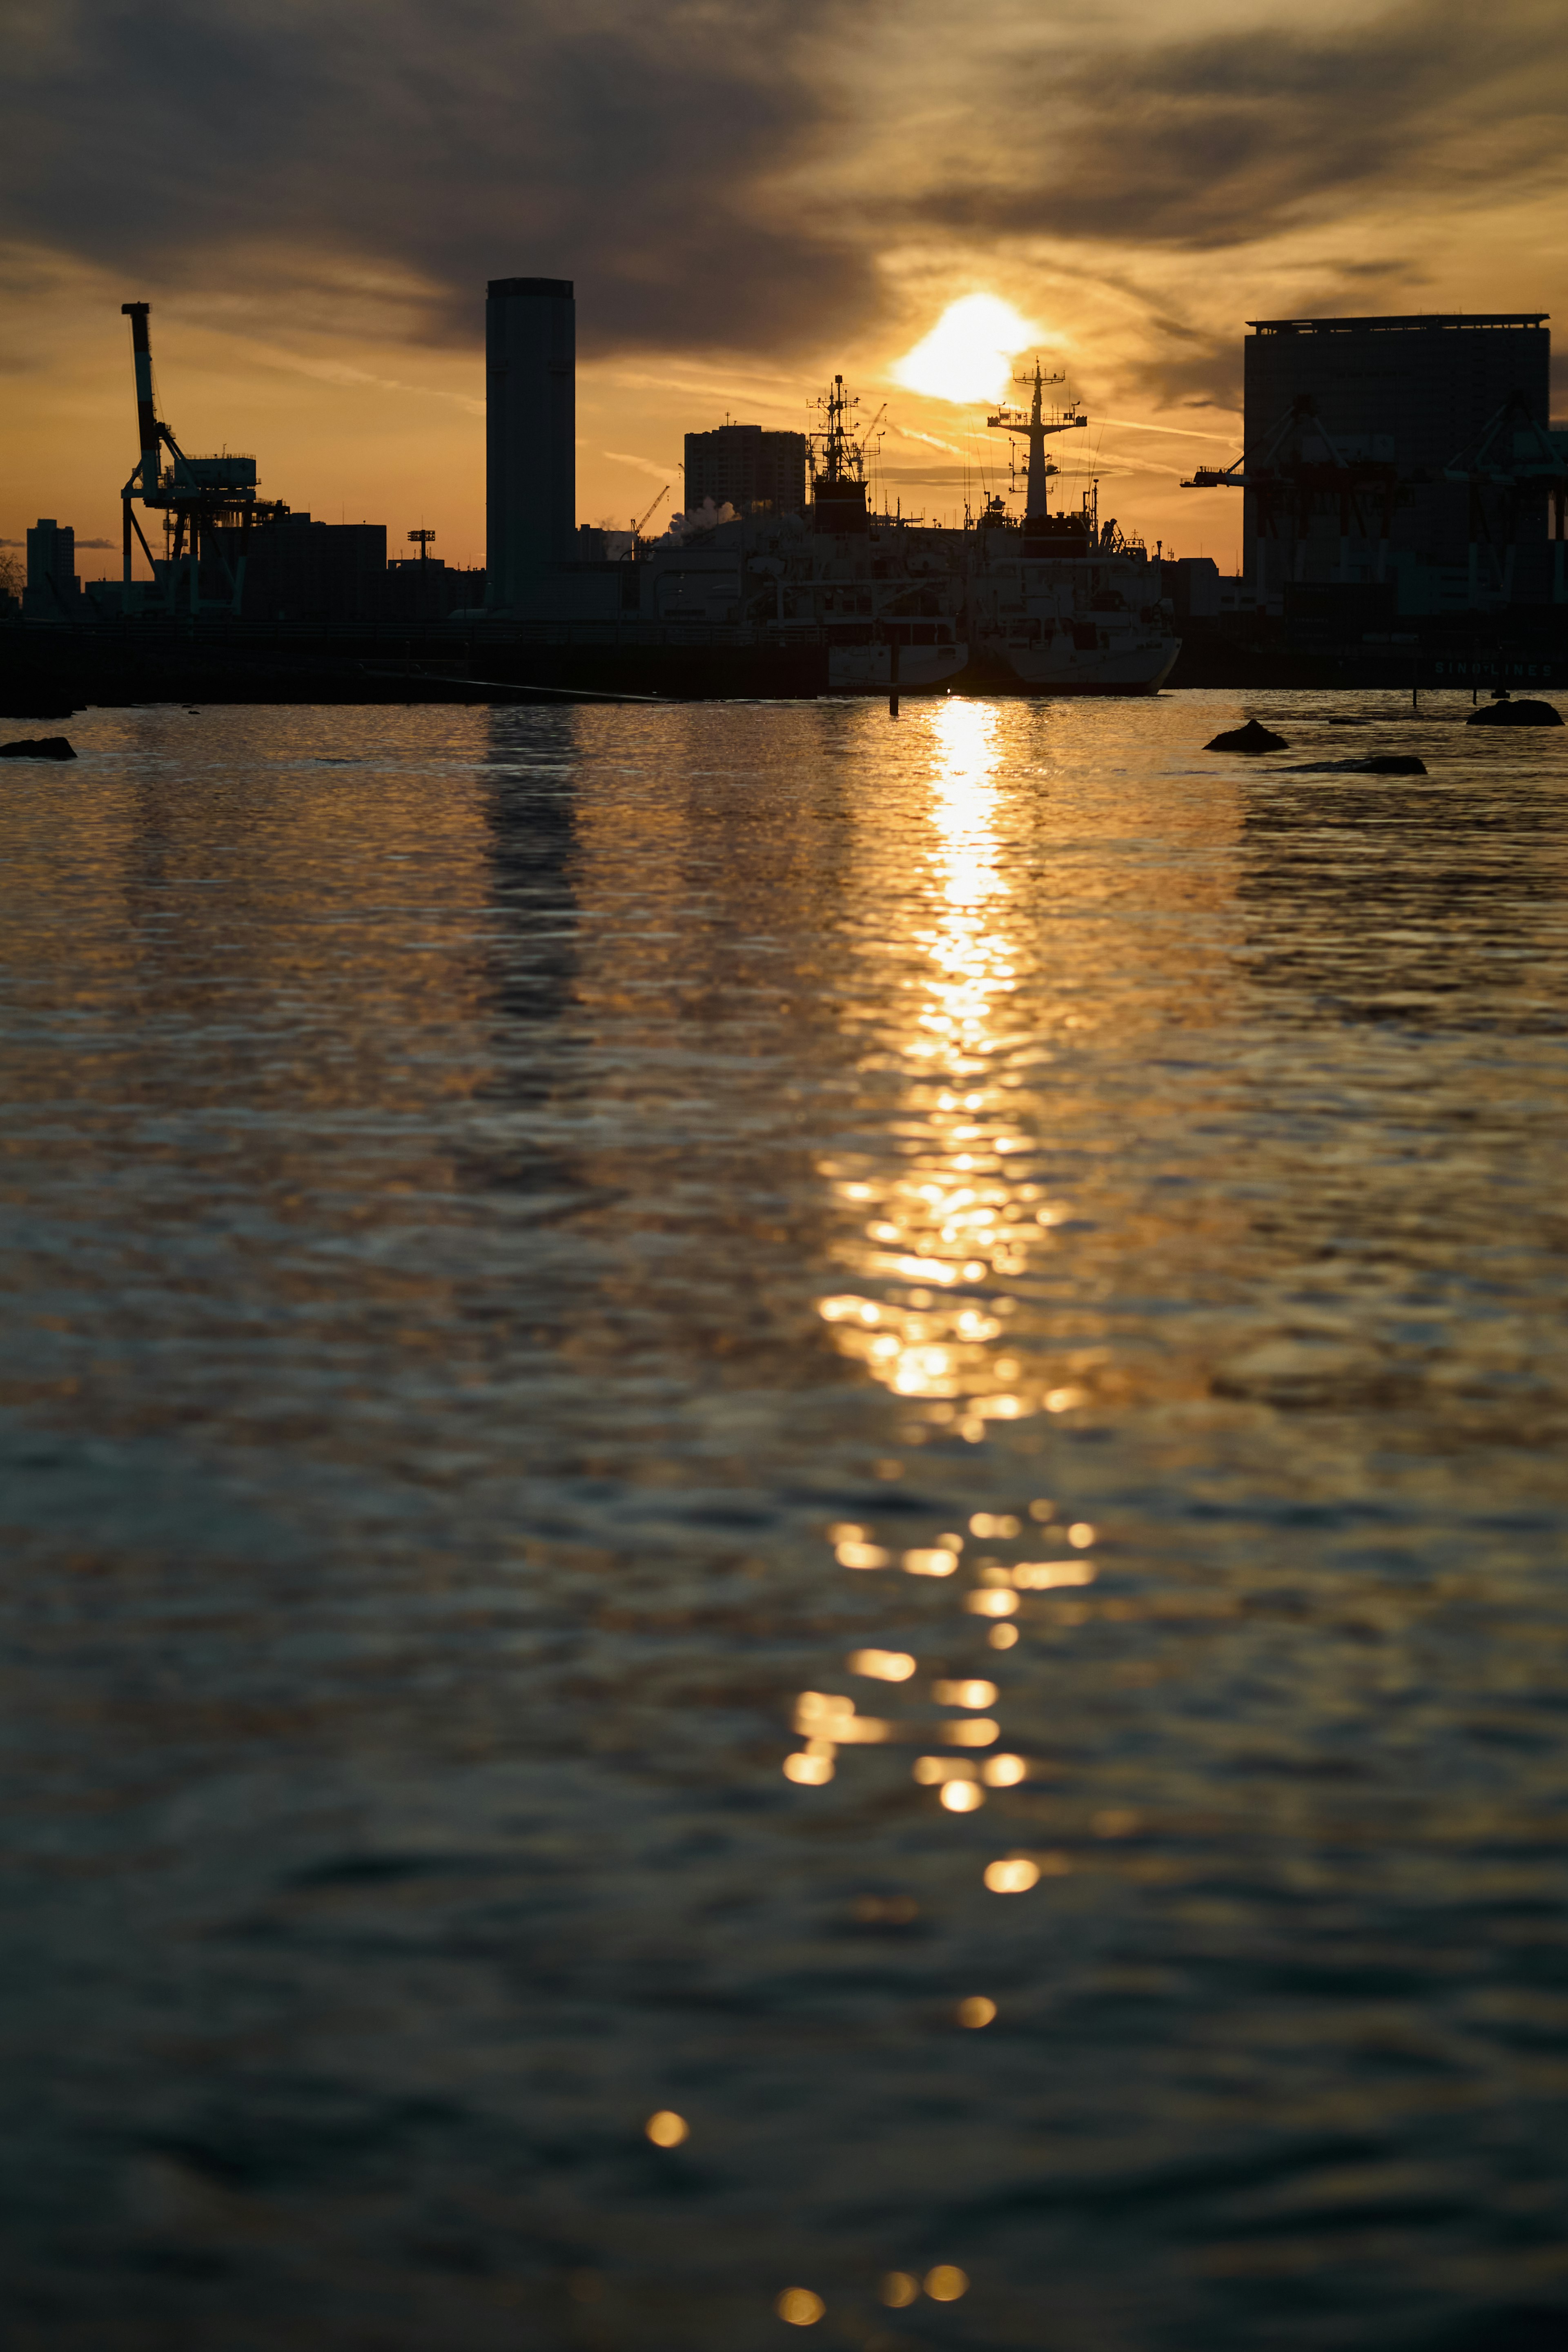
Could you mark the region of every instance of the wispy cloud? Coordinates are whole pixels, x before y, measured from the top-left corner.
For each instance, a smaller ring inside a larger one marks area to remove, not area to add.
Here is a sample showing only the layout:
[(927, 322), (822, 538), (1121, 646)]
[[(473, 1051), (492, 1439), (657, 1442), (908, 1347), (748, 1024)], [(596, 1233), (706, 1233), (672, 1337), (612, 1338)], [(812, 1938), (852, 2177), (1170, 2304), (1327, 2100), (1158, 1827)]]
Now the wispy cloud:
[(611, 461), (627, 466), (662, 481), (673, 482), (679, 478), (682, 468), (678, 465), (668, 463), (662, 464), (631, 454), (605, 449), (600, 453)]

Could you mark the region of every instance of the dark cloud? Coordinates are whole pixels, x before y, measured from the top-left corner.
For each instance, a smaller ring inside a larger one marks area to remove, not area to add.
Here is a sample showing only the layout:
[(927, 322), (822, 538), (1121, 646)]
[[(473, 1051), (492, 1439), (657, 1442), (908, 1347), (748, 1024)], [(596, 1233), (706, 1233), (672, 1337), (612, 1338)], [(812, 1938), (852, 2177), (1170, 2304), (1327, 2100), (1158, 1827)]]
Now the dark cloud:
[[(0, 209), (13, 236), (121, 272), (128, 296), (186, 287), (231, 324), (241, 311), (342, 330), (471, 343), (487, 276), (538, 271), (577, 278), (584, 348), (819, 349), (876, 313), (875, 249), (912, 235), (928, 242), (1041, 239), (1089, 276), (1107, 243), (1219, 254), (1283, 228), (1389, 216), (1434, 192), (1446, 207), (1544, 186), (1560, 169), (1568, 65), (1559, 0), (1415, 0), (1348, 26), (1286, 25), (1259, 0), (1259, 24), (1221, 36), (1163, 38), (1169, 11), (1151, 4), (1148, 37), (1108, 44), (1068, 8), (1047, 53), (1041, 0), (997, 0), (967, 110), (952, 0), (0, 0), (7, 65), (0, 113)], [(1149, 322), (1167, 346), (1160, 383), (1170, 396), (1205, 402), (1233, 397), (1235, 356), (1174, 317)], [(921, 93), (956, 124), (946, 160), (891, 119)], [(1359, 291), (1353, 273), (1325, 264), (1326, 307)]]
[[(827, 247), (761, 204), (758, 181), (807, 154), (835, 110), (805, 62), (828, 0), (324, 0), (308, 8), (292, 0), (53, 0), (51, 6), (12, 9), (0, 142), (0, 197), (13, 234), (118, 269), (130, 295), (174, 283), (217, 285), (231, 310), (247, 271), (268, 273), (269, 253), (306, 256), (302, 297), (310, 318), (379, 306), (404, 335), (472, 338), (487, 276), (533, 272), (577, 278), (584, 344), (763, 345), (838, 326), (871, 298), (868, 263), (851, 240)], [(434, 301), (352, 280), (378, 268), (434, 284)]]
[(1438, 190), (1447, 205), (1468, 195), (1490, 203), (1561, 168), (1568, 67), (1560, 0), (1499, 0), (1483, 11), (1465, 0), (1411, 0), (1411, 4), (1350, 26), (1262, 26), (1046, 59), (1023, 52), (1004, 81), (1005, 179), (994, 177), (991, 157), (959, 162), (919, 199), (921, 218), (970, 233), (1030, 230), (1053, 236), (1215, 250), (1300, 225), (1335, 223), (1352, 210), (1375, 214)]

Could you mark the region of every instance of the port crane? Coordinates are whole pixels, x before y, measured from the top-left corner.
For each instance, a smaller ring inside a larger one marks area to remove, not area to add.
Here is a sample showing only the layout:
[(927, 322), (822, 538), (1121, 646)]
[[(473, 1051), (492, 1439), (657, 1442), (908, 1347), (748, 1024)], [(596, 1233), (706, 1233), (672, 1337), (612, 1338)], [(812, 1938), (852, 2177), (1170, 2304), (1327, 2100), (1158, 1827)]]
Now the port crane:
[[(188, 457), (169, 425), (158, 416), (151, 352), (148, 302), (122, 303), (121, 313), (131, 319), (140, 457), (121, 493), (124, 610), (132, 610), (133, 540), (140, 541), (161, 594), (148, 600), (173, 613), (188, 598), (189, 614), (241, 613), (247, 544), (253, 525), (288, 511), (281, 503), (258, 501), (255, 457), (234, 454)], [(165, 555), (156, 558), (134, 510), (137, 504), (163, 517)], [(205, 599), (201, 592), (204, 562), (210, 577), (215, 563), (227, 584), (228, 595)]]
[(1391, 455), (1361, 455), (1341, 446), (1321, 418), (1314, 395), (1300, 394), (1261, 438), (1227, 467), (1199, 467), (1182, 488), (1237, 488), (1252, 495), (1256, 534), (1255, 592), (1260, 598), (1270, 585), (1267, 542), (1289, 536), (1294, 539), (1296, 578), (1303, 578), (1312, 515), (1337, 511), (1340, 527), (1340, 573), (1347, 579), (1351, 539), (1372, 540), (1373, 520), (1377, 524), (1374, 582), (1384, 579), (1394, 515), (1402, 482)]
[(1466, 487), (1468, 493), (1468, 596), (1472, 609), (1480, 602), (1479, 561), (1483, 544), (1491, 557), (1497, 592), (1506, 604), (1512, 596), (1514, 553), (1521, 519), (1544, 493), (1548, 504), (1548, 536), (1552, 545), (1552, 603), (1568, 602), (1568, 581), (1564, 574), (1564, 543), (1568, 534), (1568, 443), (1534, 416), (1524, 395), (1516, 390), (1443, 469), (1443, 481)]
[(634, 557), (641, 538), (642, 531), (665, 498), (668, 495), (670, 485), (667, 483), (657, 495), (640, 518), (634, 519), (631, 525)]

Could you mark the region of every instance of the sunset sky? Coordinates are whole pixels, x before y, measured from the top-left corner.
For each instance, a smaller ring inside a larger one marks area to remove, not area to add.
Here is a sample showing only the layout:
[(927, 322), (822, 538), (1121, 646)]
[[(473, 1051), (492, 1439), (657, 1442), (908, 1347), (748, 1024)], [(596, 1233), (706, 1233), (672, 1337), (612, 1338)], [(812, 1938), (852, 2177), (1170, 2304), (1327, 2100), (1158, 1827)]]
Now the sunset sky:
[(931, 0), (4, 0), (0, 540), (48, 513), (110, 548), (80, 556), (82, 575), (118, 572), (119, 489), (136, 458), (126, 299), (149, 299), (163, 410), (186, 448), (255, 451), (265, 492), (326, 519), (385, 521), (394, 551), (422, 522), (449, 562), (483, 561), (483, 293), (488, 276), (541, 272), (577, 280), (580, 520), (624, 522), (668, 481), (679, 504), (681, 435), (733, 417), (802, 428), (811, 397), (840, 369), (871, 414), (887, 400), (880, 484), (910, 511), (952, 515), (1006, 474), (984, 429), (984, 396), (1036, 350), (1089, 405), (1102, 514), (1231, 568), (1240, 531), (1235, 496), (1181, 491), (1180, 474), (1237, 447), (1242, 331), (1247, 317), (1411, 310), (1551, 310), (1568, 349), (1568, 51), (1561, 0), (1437, 0), (1287, 11), (1264, 0), (993, 1), (982, 9)]

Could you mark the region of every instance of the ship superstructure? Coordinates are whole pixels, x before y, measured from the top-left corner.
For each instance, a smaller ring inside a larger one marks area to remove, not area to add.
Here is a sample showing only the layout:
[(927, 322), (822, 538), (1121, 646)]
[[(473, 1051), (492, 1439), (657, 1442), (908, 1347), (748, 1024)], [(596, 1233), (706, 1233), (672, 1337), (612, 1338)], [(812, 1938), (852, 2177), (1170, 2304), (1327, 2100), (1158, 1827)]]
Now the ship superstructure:
[(1027, 409), (1003, 407), (987, 419), (1027, 449), (1024, 512), (1016, 519), (999, 496), (959, 531), (873, 512), (868, 500), (864, 457), (869, 434), (855, 435), (850, 418), (857, 404), (838, 376), (820, 404), (823, 429), (815, 436), (810, 528), (773, 550), (781, 625), (820, 630), (828, 643), (830, 691), (881, 693), (897, 678), (901, 690), (1121, 695), (1154, 692), (1173, 668), (1180, 646), (1161, 593), (1159, 567), (1140, 541), (1099, 520), (1097, 486), (1091, 478), (1078, 509), (1052, 510), (1051, 496), (1059, 470), (1045, 451), (1048, 437), (1086, 428), (1078, 403), (1047, 413), (1047, 376), (1036, 362)]

